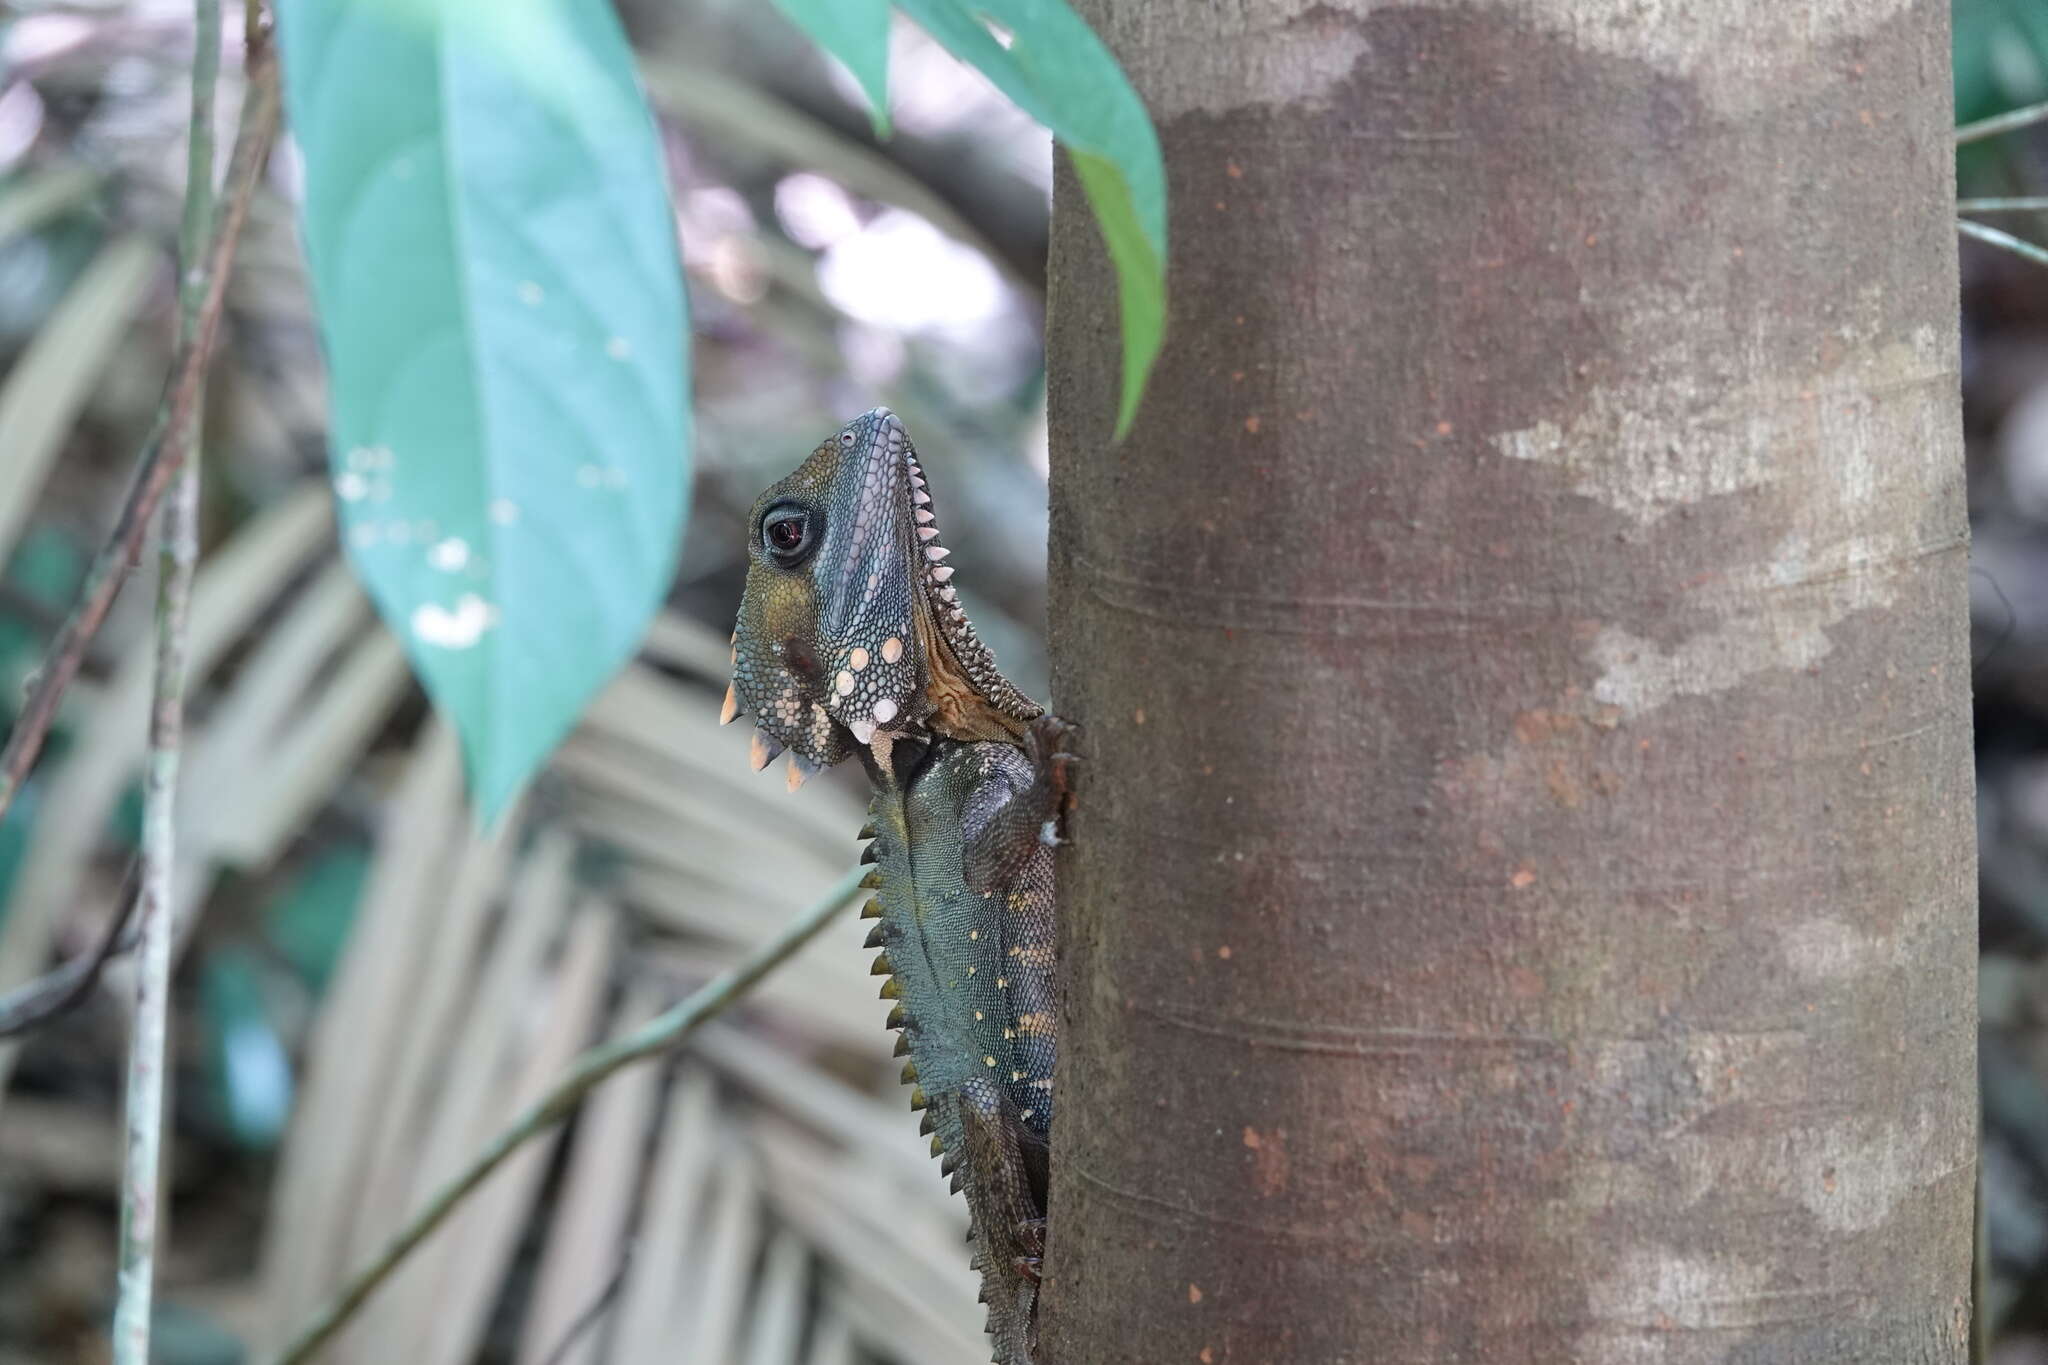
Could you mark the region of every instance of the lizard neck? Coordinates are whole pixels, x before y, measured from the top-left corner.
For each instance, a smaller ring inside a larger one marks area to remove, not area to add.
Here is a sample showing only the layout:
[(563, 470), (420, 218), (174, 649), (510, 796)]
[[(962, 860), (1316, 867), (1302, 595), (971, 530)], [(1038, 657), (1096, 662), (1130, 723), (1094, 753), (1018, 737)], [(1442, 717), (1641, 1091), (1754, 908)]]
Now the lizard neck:
[(920, 655), (926, 666), (925, 690), (931, 713), (926, 723), (937, 734), (963, 742), (995, 741), (1021, 745), (1032, 721), (1044, 711), (995, 668), (993, 658), (955, 606), (944, 621), (937, 612), (950, 609), (944, 604), (935, 605), (928, 591), (917, 595), (914, 623)]

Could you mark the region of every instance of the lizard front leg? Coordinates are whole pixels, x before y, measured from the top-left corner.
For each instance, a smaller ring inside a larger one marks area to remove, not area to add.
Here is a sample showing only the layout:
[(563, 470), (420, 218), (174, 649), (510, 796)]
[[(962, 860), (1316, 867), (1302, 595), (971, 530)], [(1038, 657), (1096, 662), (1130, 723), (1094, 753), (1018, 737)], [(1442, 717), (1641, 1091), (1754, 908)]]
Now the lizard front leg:
[(1003, 744), (984, 756), (986, 778), (963, 814), (963, 870), (969, 892), (991, 908), (982, 920), (999, 941), (997, 986), (1007, 1008), (1002, 1034), (1013, 1046), (999, 1101), (974, 1113), (967, 1126), (967, 1151), (980, 1197), (970, 1196), (981, 1237), (985, 1293), (999, 1293), (1011, 1302), (1035, 1346), (1035, 1305), (1046, 1226), (1047, 1153), (1056, 1047), (1056, 895), (1053, 859), (1063, 812), (1070, 799), (1071, 727), (1048, 715), (1034, 721), (1024, 752)]
[(990, 923), (1000, 940), (1001, 993), (1009, 1005), (1006, 1027), (1014, 1032), (1016, 1063), (1005, 1082), (1011, 1111), (1028, 1132), (1029, 1149), (1038, 1156), (1034, 1181), (1041, 1211), (1044, 1203), (1043, 1149), (1050, 1123), (1052, 1075), (1056, 1052), (1056, 900), (1054, 853), (1063, 812), (1070, 801), (1071, 725), (1045, 714), (1033, 722), (1023, 753), (1006, 745), (981, 746), (997, 752), (984, 759), (993, 770), (979, 790), (986, 795), (970, 803), (964, 813), (964, 875), (969, 889), (991, 907)]

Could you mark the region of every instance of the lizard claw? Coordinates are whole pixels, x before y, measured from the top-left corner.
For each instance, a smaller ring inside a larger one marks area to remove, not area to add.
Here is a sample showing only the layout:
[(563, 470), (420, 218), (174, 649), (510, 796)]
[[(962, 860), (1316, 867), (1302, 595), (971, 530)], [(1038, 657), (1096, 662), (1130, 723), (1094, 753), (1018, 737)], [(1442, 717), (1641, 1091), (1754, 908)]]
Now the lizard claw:
[(1066, 755), (1068, 741), (1073, 732), (1081, 727), (1045, 711), (1031, 722), (1026, 738), (1027, 754), (1037, 764), (1042, 764), (1057, 756)]
[(1069, 772), (1070, 767), (1084, 760), (1068, 746), (1080, 726), (1045, 712), (1032, 722), (1026, 738), (1026, 755), (1042, 776), (1042, 780), (1051, 791), (1053, 817), (1041, 833), (1041, 842), (1050, 848), (1066, 841), (1058, 837), (1057, 825), (1060, 818), (1073, 804), (1073, 790)]
[(1046, 1220), (1042, 1217), (1020, 1221), (1015, 1227), (1016, 1243), (1026, 1250), (1012, 1258), (1012, 1266), (1017, 1273), (1037, 1284), (1041, 1278), (1042, 1251), (1047, 1224)]

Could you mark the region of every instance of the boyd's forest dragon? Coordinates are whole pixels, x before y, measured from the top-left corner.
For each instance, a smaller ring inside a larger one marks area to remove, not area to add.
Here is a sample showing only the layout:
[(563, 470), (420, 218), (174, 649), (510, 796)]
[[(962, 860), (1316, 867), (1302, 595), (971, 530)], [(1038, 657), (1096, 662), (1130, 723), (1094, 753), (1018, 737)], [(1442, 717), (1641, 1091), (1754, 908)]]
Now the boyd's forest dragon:
[(1066, 728), (1002, 676), (960, 608), (926, 479), (903, 425), (881, 407), (849, 422), (757, 501), (750, 514), (750, 564), (734, 642), (734, 678), (722, 718), (754, 717), (753, 764), (759, 770), (787, 749), (791, 790), (818, 768), (857, 754), (873, 786), (865, 852), (876, 958), (912, 1097), (954, 1189), (964, 1191), (998, 1365), (1028, 1365), (1034, 1354), (1036, 1294), (1045, 1223), (1046, 1153), (1054, 1059), (1054, 844), (1067, 790)]

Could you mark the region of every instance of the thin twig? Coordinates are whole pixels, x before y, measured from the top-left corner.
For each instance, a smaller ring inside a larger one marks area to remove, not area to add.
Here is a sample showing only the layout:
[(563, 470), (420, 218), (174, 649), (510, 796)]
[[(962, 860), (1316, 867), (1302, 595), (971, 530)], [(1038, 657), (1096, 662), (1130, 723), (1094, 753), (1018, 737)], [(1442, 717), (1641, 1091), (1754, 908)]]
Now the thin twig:
[[(172, 946), (170, 907), (176, 856), (176, 800), (182, 744), (190, 596), (198, 551), (198, 438), (202, 423), (202, 393), (197, 388), (186, 408), (167, 417), (167, 429), (181, 436), (185, 449), (162, 520), (156, 612), (156, 649), (144, 798), (138, 930), (141, 951), (129, 1048), (125, 1111), (125, 1155), (113, 1348), (114, 1365), (149, 1365), (159, 1220)], [(206, 256), (214, 212), (214, 113), (222, 37), (221, 0), (196, 0), (186, 187), (179, 239), (179, 352), (205, 359), (205, 349), (195, 345), (209, 288)]]
[(1967, 220), (1958, 220), (1957, 229), (1962, 234), (2009, 251), (2037, 264), (2048, 266), (2048, 250), (2003, 231)]
[(566, 1329), (543, 1361), (541, 1365), (564, 1365), (576, 1345), (599, 1323), (618, 1297), (631, 1261), (632, 1244), (628, 1242), (600, 1292)]
[(212, 234), (195, 334), (175, 357), (172, 377), (109, 537), (95, 560), (78, 604), (49, 648), (0, 757), (0, 817), (6, 813), (36, 759), (54, 721), (59, 702), (138, 555), (147, 527), (169, 481), (189, 453), (192, 434), (187, 419), (196, 407), (222, 310), (226, 280), (251, 199), (278, 125), (279, 104), (276, 62), (269, 41), (253, 43), (246, 56), (247, 88), (239, 127), (222, 195), (222, 212)]
[(132, 861), (121, 885), (117, 909), (94, 948), (67, 961), (42, 976), (0, 996), (0, 1040), (27, 1034), (74, 1008), (86, 998), (109, 961), (132, 948), (137, 940), (128, 930), (140, 898), (139, 860)]
[(2027, 212), (2048, 210), (2048, 196), (2020, 196), (2015, 197), (1967, 198), (1958, 200), (1956, 207), (1959, 213), (1992, 212)]
[(865, 869), (857, 867), (843, 876), (822, 898), (792, 920), (781, 933), (686, 999), (620, 1038), (585, 1052), (545, 1096), (535, 1102), (485, 1147), (468, 1168), (437, 1190), (420, 1211), (275, 1358), (271, 1365), (300, 1365), (330, 1340), (402, 1261), (460, 1205), (493, 1171), (525, 1143), (569, 1116), (593, 1088), (626, 1065), (670, 1050), (741, 997), (831, 921), (862, 880)]
[(2048, 119), (2048, 103), (2040, 103), (1960, 126), (1954, 131), (1954, 141), (1958, 146), (2042, 122)]

